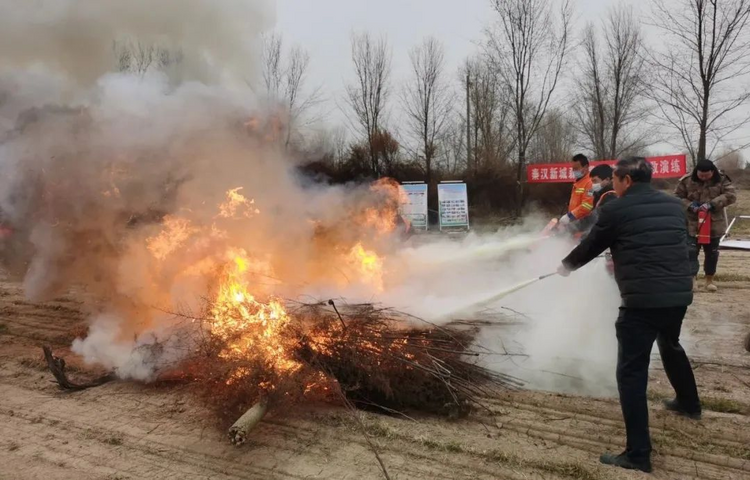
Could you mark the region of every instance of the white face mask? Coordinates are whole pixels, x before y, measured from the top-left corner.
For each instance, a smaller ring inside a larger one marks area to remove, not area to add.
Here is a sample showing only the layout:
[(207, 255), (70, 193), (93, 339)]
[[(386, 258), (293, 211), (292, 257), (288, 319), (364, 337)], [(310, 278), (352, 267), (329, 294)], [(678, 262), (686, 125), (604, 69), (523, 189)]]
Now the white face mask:
[(603, 186), (601, 183), (597, 183), (599, 184), (593, 184), (591, 189), (593, 193), (596, 193), (602, 190)]
[(583, 171), (577, 170), (575, 171), (573, 171), (574, 178), (577, 180), (579, 180), (585, 176), (585, 174)]

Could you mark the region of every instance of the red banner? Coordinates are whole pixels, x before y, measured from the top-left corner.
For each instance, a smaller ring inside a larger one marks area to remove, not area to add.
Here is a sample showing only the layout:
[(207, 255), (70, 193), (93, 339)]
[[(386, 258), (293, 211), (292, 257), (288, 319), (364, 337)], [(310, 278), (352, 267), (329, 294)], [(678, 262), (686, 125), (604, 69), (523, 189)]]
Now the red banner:
[[(531, 164), (527, 166), (527, 183), (569, 183), (574, 181), (572, 168), (570, 163), (555, 163), (553, 164)], [(687, 162), (686, 155), (669, 155), (667, 156), (651, 157), (647, 158), (653, 168), (653, 178), (678, 178), (687, 174)], [(591, 162), (591, 168), (597, 165), (606, 164), (613, 166), (617, 163), (617, 159), (607, 161), (597, 161)]]

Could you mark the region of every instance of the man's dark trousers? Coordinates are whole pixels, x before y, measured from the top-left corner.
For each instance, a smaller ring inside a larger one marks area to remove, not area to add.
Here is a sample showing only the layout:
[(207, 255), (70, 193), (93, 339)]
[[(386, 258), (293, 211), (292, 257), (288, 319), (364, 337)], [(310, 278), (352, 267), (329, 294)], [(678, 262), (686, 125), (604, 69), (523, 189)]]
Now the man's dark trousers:
[(617, 380), (621, 405), (626, 426), (627, 440), (627, 457), (634, 461), (643, 460), (650, 457), (651, 447), (648, 424), (647, 391), (648, 374), (651, 350), (656, 339), (666, 374), (677, 395), (678, 404), (685, 410), (691, 413), (700, 412), (700, 405), (694, 375), (686, 354), (679, 342), (680, 331), (687, 307), (640, 309), (622, 307), (616, 325), (618, 344)]

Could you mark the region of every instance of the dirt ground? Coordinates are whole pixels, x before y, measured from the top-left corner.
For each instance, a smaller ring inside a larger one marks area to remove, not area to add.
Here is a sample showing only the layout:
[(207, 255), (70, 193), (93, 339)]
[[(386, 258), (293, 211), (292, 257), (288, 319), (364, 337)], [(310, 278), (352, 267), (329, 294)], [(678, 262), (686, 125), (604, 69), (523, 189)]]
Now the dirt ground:
[[(268, 416), (253, 434), (251, 442), (240, 448), (232, 447), (209, 413), (184, 386), (147, 386), (119, 381), (79, 393), (61, 393), (44, 367), (40, 345), (49, 344), (78, 371), (81, 363), (68, 351), (72, 340), (86, 331), (79, 295), (74, 294), (40, 306), (25, 301), (19, 284), (4, 281), (0, 283), (0, 479), (360, 479), (384, 478), (367, 441), (374, 443), (392, 479), (582, 479), (591, 480), (646, 478), (640, 474), (598, 465), (599, 453), (623, 449), (624, 428), (616, 399), (601, 399), (525, 391), (513, 392), (484, 401), (489, 408), (457, 422), (424, 417), (414, 420), (361, 413), (362, 426), (344, 409), (319, 405)], [(721, 261), (718, 294), (699, 292), (685, 322), (686, 348), (693, 361), (704, 405), (704, 419), (696, 423), (662, 411), (660, 400), (669, 396), (671, 391), (655, 354), (650, 385), (651, 424), (655, 450), (655, 479), (750, 479), (750, 354), (744, 351), (741, 338), (750, 331), (750, 252), (724, 252)], [(750, 195), (744, 194), (739, 210), (750, 206)]]

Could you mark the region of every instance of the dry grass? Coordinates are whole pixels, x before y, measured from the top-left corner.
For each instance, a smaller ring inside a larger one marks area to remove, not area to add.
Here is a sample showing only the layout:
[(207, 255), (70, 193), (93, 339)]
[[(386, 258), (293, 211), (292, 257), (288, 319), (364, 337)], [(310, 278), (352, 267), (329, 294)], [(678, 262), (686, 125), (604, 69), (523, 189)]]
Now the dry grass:
[[(733, 217), (741, 215), (750, 215), (750, 190), (737, 188), (738, 199), (737, 203), (728, 209), (728, 214), (730, 221)], [(750, 220), (738, 220), (732, 228), (731, 232), (733, 236), (750, 236)]]
[(367, 435), (390, 442), (401, 441), (410, 444), (417, 444), (428, 450), (439, 453), (452, 454), (462, 454), (477, 458), (489, 463), (495, 463), (512, 469), (523, 470), (533, 470), (558, 477), (585, 480), (602, 480), (602, 476), (598, 471), (578, 462), (572, 461), (549, 461), (522, 457), (516, 454), (497, 449), (481, 450), (457, 441), (443, 441), (423, 436), (412, 436), (401, 432), (378, 420), (369, 420), (365, 418), (364, 422)]
[(702, 397), (701, 400), (702, 407), (706, 410), (708, 410), (719, 413), (723, 413), (747, 415), (750, 411), (750, 406), (747, 405), (734, 400), (720, 397)]

